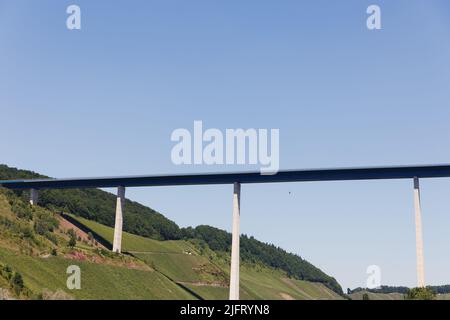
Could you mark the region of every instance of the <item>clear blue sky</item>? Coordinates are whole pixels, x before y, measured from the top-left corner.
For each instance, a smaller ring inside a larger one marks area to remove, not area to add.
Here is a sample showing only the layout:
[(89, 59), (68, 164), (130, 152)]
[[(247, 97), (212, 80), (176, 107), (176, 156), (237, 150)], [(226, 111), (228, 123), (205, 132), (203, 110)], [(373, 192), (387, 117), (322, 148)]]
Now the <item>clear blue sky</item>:
[[(175, 166), (170, 160), (170, 133), (178, 127), (191, 128), (194, 120), (202, 120), (207, 128), (280, 128), (281, 168), (296, 168), (450, 163), (450, 4), (446, 1), (177, 1), (0, 1), (0, 163), (33, 170), (54, 177), (90, 176), (238, 170), (255, 169), (248, 166)], [(366, 266), (374, 264), (381, 266), (383, 284), (415, 286), (415, 238), (412, 181), (371, 181), (242, 186), (242, 231), (301, 255), (336, 278), (345, 287), (366, 286)], [(127, 197), (155, 208), (182, 226), (206, 224), (230, 230), (232, 186), (151, 188), (127, 189)], [(450, 242), (450, 180), (422, 180), (426, 280), (428, 284), (450, 283), (448, 246)], [(366, 7), (373, 3), (381, 5), (383, 30), (370, 32), (366, 27)], [(66, 30), (66, 6), (77, 3), (82, 9), (82, 31)]]

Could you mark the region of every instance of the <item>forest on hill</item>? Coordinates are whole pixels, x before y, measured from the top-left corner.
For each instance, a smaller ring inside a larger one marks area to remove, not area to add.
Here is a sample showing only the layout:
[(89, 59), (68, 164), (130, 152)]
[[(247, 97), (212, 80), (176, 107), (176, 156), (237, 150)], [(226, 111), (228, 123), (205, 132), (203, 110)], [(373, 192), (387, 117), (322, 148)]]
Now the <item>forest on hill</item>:
[[(195, 227), (181, 228), (174, 222), (152, 209), (136, 202), (127, 199), (125, 203), (125, 218), (123, 222), (123, 231), (157, 240), (197, 239), (201, 241), (211, 249), (217, 252), (229, 252), (231, 248), (231, 234), (223, 230), (204, 225)], [(286, 251), (272, 244), (264, 243), (246, 235), (241, 235), (241, 257), (243, 261), (262, 263), (267, 266), (285, 271), (288, 275), (296, 279), (322, 283), (337, 293), (342, 294), (342, 288), (334, 278), (328, 275), (298, 255)], [(52, 211), (69, 213), (113, 227), (114, 223), (114, 212), (116, 196), (110, 193), (97, 189), (74, 189), (62, 190), (41, 190), (39, 196), (39, 205)], [(13, 168), (5, 165), (0, 165), (0, 180), (48, 178), (35, 172)], [(29, 197), (28, 191), (14, 191), (17, 195), (25, 199)]]
[[(411, 288), (404, 286), (391, 286), (383, 285), (378, 288), (371, 289), (367, 288), (363, 288), (359, 287), (354, 289), (348, 289), (346, 293), (351, 294), (364, 291), (365, 292), (380, 293), (387, 294), (392, 293), (396, 293), (407, 294), (411, 289)], [(436, 294), (446, 294), (450, 293), (450, 285), (441, 285), (435, 286), (437, 285), (433, 286), (428, 286), (426, 287)]]

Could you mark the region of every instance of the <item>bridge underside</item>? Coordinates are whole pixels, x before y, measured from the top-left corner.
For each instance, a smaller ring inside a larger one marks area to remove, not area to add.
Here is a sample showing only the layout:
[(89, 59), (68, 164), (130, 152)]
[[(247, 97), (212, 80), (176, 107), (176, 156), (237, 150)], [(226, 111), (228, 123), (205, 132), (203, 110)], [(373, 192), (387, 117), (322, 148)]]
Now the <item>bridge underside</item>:
[(242, 184), (251, 183), (269, 183), (292, 182), (325, 181), (363, 180), (384, 179), (398, 179), (429, 178), (450, 177), (450, 164), (444, 165), (408, 166), (385, 167), (345, 168), (299, 170), (291, 170), (281, 171), (272, 175), (263, 175), (259, 172), (217, 173), (194, 174), (178, 175), (161, 175), (109, 177), (53, 179), (13, 180), (0, 181), (0, 187), (12, 189), (48, 189), (71, 188), (105, 188), (122, 186), (127, 187), (198, 185), (227, 184), (231, 184), (238, 182)]

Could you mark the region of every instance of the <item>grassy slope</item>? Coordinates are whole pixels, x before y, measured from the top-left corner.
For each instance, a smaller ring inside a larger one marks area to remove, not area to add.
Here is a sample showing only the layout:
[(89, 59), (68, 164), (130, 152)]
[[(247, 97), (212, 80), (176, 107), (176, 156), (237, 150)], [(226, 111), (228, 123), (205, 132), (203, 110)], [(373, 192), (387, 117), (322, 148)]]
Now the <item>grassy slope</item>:
[[(122, 243), (124, 251), (132, 252), (135, 256), (143, 260), (157, 270), (165, 274), (173, 280), (181, 283), (205, 299), (226, 299), (228, 295), (228, 266), (218, 259), (209, 259), (204, 255), (200, 255), (197, 249), (190, 243), (186, 241), (158, 241), (130, 234), (124, 232)], [(243, 265), (241, 269), (241, 298), (246, 299), (340, 299), (343, 298), (320, 283), (313, 283), (288, 278), (284, 272), (267, 268), (268, 267)], [(74, 217), (80, 222), (107, 240), (112, 241), (114, 229), (80, 217)]]
[[(102, 263), (95, 263), (65, 258), (63, 253), (55, 257), (42, 254), (49, 251), (50, 242), (42, 237), (35, 235), (39, 240), (39, 244), (35, 244), (19, 235), (4, 225), (0, 223), (0, 265), (7, 265), (22, 275), (27, 288), (32, 290), (36, 294), (41, 293), (45, 289), (52, 291), (63, 290), (75, 298), (84, 299), (193, 299), (193, 296), (163, 275), (147, 267), (143, 270), (132, 269), (125, 265), (119, 265), (122, 257), (103, 258)], [(66, 286), (67, 277), (66, 270), (69, 265), (77, 265), (81, 268), (82, 290), (68, 290)], [(26, 221), (18, 219), (12, 211), (8, 200), (4, 194), (0, 193), (0, 218), (6, 218), (15, 223), (27, 224)], [(10, 284), (4, 278), (0, 276), (0, 288), (9, 288)], [(127, 262), (133, 262), (133, 259), (124, 257)], [(91, 254), (95, 256), (95, 251), (90, 247)], [(60, 246), (58, 251), (62, 251), (64, 246)], [(79, 243), (77, 247), (85, 246)], [(35, 253), (30, 255), (31, 250)]]
[(376, 293), (364, 291), (360, 291), (360, 292), (353, 293), (349, 295), (353, 300), (363, 300), (363, 296), (366, 292), (368, 295), (370, 300), (403, 300), (403, 294), (399, 293), (388, 293), (390, 294), (382, 293)]
[[(287, 278), (282, 272), (265, 268), (261, 270), (255, 270), (255, 268), (243, 266), (241, 269), (240, 295), (242, 299), (270, 299), (277, 300), (281, 299), (292, 300), (309, 300), (332, 299), (341, 299), (343, 298), (323, 285), (323, 284)], [(228, 296), (228, 288), (221, 287), (188, 285), (188, 287), (206, 299), (226, 299)]]
[[(364, 291), (360, 291), (360, 292), (353, 293), (349, 295), (353, 300), (362, 300), (363, 298), (363, 294), (366, 293), (368, 294), (370, 300), (404, 300), (404, 295), (400, 293), (376, 293)], [(435, 298), (438, 300), (450, 300), (450, 294), (440, 294)]]
[[(17, 271), (21, 273), (27, 286), (35, 292), (40, 292), (43, 288), (53, 291), (60, 289), (65, 291), (74, 297), (80, 299), (192, 299), (193, 297), (185, 291), (159, 273), (154, 271), (145, 271), (85, 262), (66, 259), (58, 257), (40, 258), (23, 255), (19, 255), (9, 250), (0, 248), (0, 261), (11, 266)], [(78, 265), (81, 270), (81, 290), (68, 290), (66, 287), (67, 276), (66, 271), (69, 265)]]
[[(187, 241), (179, 240), (174, 240), (160, 241), (135, 235), (125, 232), (124, 231), (122, 239), (122, 251), (135, 253), (143, 252), (166, 253), (180, 253), (196, 250)], [(114, 232), (113, 228), (103, 225), (91, 220), (71, 215), (71, 216), (84, 225), (95, 232), (108, 241), (112, 241)]]

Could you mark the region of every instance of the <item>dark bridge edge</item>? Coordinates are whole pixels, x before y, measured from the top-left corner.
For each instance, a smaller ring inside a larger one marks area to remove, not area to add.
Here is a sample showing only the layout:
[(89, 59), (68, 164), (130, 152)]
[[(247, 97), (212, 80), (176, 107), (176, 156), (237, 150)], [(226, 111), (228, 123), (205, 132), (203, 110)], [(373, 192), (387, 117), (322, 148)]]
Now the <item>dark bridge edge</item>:
[(438, 165), (408, 166), (384, 167), (344, 168), (300, 170), (284, 170), (272, 175), (264, 175), (259, 172), (215, 173), (198, 174), (147, 176), (135, 176), (84, 178), (52, 179), (20, 180), (12, 180), (0, 181), (0, 187), (12, 189), (52, 189), (75, 188), (105, 188), (122, 186), (127, 187), (160, 186), (193, 185), (230, 184), (235, 182), (246, 183), (266, 183), (289, 182), (326, 181), (361, 180), (386, 179), (429, 178), (450, 177), (450, 164)]

